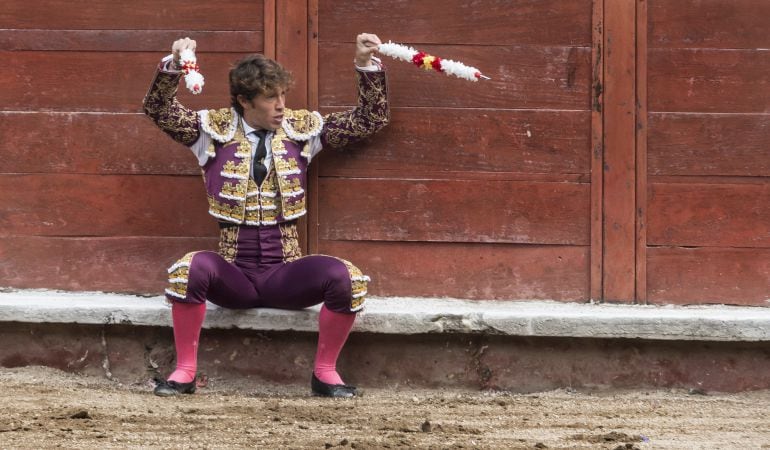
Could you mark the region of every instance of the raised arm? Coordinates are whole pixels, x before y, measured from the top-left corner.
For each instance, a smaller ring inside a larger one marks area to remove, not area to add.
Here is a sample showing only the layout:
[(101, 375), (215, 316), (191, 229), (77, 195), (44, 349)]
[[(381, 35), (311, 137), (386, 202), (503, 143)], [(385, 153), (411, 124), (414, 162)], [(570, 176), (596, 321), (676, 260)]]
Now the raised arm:
[(381, 66), (376, 70), (361, 70), (373, 65), (372, 57), (381, 41), (376, 35), (363, 33), (357, 36), (355, 63), (357, 67), (358, 93), (358, 106), (352, 110), (324, 115), (324, 125), (321, 137), (323, 146), (342, 147), (370, 136), (386, 125), (389, 120), (389, 109), (387, 95), (386, 76)]
[(199, 139), (199, 115), (194, 111), (187, 108), (177, 100), (176, 95), (182, 72), (178, 70), (180, 53), (183, 49), (188, 48), (194, 51), (196, 44), (194, 40), (187, 38), (175, 41), (172, 46), (173, 57), (171, 61), (164, 60), (157, 69), (151, 86), (143, 101), (143, 107), (144, 111), (158, 127), (175, 140), (189, 147)]

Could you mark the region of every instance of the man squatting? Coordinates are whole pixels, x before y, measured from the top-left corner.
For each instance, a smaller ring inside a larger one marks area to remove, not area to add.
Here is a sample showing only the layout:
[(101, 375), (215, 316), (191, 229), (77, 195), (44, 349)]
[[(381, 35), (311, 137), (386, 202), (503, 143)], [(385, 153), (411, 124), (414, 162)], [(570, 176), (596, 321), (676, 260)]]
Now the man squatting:
[(336, 361), (353, 325), (357, 312), (363, 307), (369, 278), (348, 261), (325, 255), (302, 255), (298, 242), (296, 219), (306, 214), (307, 167), (323, 147), (342, 147), (371, 135), (389, 122), (385, 72), (378, 59), (373, 57), (381, 40), (374, 34), (360, 34), (356, 40), (355, 64), (358, 82), (358, 103), (355, 109), (325, 115), (305, 110), (292, 110), (285, 107), (285, 96), (292, 83), (291, 74), (276, 62), (259, 54), (250, 55), (237, 62), (229, 73), (231, 108), (195, 112), (183, 106), (175, 97), (181, 76), (180, 52), (185, 49), (195, 50), (196, 42), (188, 38), (178, 40), (172, 44), (172, 54), (161, 61), (144, 103), (144, 111), (162, 131), (191, 149), (201, 167), (209, 204), (209, 213), (217, 219), (220, 227), (219, 251), (189, 252), (169, 268), (169, 286), (164, 293), (170, 302), (177, 359), (176, 368), (166, 380), (159, 380), (154, 392), (161, 396), (195, 393), (198, 343), (208, 301), (225, 308), (240, 309), (265, 307), (287, 309), (300, 309), (321, 303), (318, 344), (311, 381), (312, 393), (332, 397), (351, 397), (357, 394), (355, 387), (345, 384), (336, 370)]

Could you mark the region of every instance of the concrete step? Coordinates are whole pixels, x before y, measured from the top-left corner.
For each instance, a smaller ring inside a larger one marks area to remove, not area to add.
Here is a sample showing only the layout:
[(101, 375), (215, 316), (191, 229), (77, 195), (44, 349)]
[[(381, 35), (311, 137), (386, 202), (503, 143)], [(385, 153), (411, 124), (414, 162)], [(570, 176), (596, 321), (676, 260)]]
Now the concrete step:
[[(470, 301), (458, 299), (376, 297), (368, 299), (364, 311), (356, 322), (354, 331), (398, 335), (454, 333), (541, 337), (608, 338), (616, 339), (637, 338), (655, 340), (742, 341), (770, 341), (770, 308), (725, 306), (655, 306), (573, 303), (545, 301)], [(7, 290), (0, 294), (0, 322), (52, 324), (126, 324), (167, 327), (171, 325), (170, 308), (163, 297), (148, 297), (96, 292), (67, 292), (36, 290)], [(270, 309), (228, 310), (209, 304), (204, 327), (214, 329), (236, 329), (271, 331), (317, 331), (318, 307), (297, 311)]]

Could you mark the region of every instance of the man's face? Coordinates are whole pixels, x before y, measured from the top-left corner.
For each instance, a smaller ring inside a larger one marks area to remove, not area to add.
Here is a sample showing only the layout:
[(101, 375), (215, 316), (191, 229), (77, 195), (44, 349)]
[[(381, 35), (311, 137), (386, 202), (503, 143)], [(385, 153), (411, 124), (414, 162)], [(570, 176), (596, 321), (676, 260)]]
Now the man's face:
[(250, 101), (241, 96), (238, 97), (238, 101), (243, 108), (244, 112), (243, 117), (247, 124), (254, 128), (258, 128), (274, 131), (280, 127), (284, 116), (286, 92), (286, 88), (279, 88), (273, 93), (259, 95)]

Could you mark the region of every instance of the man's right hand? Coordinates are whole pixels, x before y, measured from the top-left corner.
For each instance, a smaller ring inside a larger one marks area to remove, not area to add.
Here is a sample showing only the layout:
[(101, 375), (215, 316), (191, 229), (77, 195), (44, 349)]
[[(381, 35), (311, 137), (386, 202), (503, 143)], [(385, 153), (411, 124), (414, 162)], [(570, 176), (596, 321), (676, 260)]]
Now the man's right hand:
[(176, 68), (178, 68), (181, 66), (180, 59), (180, 55), (182, 50), (189, 49), (195, 52), (196, 48), (196, 41), (189, 38), (184, 38), (175, 41), (172, 45), (173, 62)]

